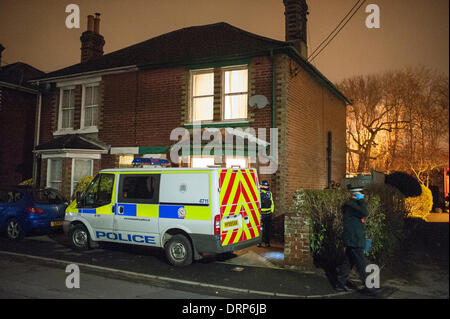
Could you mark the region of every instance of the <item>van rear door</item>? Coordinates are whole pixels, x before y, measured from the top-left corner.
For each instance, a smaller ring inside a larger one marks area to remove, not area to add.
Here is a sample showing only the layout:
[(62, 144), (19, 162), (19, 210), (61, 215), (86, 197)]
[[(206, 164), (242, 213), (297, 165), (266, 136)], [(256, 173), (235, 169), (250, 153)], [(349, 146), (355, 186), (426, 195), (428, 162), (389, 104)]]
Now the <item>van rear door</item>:
[(260, 204), (257, 175), (255, 169), (220, 169), (219, 174), (220, 202), (220, 233), (222, 246), (233, 244), (258, 237), (261, 231), (260, 226), (261, 221), (260, 212)]

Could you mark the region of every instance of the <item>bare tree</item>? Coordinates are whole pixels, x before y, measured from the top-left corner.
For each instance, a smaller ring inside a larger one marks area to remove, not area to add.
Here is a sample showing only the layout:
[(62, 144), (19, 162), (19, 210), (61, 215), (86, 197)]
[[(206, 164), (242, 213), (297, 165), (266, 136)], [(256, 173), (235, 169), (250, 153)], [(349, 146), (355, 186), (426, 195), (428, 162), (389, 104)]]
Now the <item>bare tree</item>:
[(418, 180), (426, 186), (429, 182), (429, 175), (435, 169), (448, 164), (448, 133), (449, 129), (448, 76), (423, 68), (410, 68), (408, 69), (382, 73), (377, 75), (359, 76), (345, 80), (337, 86), (354, 102), (347, 110), (347, 139), (349, 162), (354, 164), (347, 169), (351, 173), (366, 173), (371, 168), (387, 172), (395, 170), (409, 171), (415, 174)]

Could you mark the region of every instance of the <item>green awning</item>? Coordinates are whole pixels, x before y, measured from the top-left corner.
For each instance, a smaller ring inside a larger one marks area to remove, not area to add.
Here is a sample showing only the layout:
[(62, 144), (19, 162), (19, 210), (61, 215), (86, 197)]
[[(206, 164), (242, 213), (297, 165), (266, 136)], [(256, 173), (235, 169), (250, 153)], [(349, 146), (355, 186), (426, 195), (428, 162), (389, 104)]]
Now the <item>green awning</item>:
[(138, 154), (167, 154), (167, 153), (169, 150), (169, 146), (140, 146), (138, 152)]

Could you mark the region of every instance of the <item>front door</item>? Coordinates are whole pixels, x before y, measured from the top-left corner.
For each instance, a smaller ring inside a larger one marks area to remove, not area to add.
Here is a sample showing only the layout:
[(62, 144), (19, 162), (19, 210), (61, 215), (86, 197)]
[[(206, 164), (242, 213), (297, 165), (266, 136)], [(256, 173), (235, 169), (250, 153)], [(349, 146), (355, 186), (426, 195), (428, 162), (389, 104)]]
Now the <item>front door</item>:
[(115, 232), (117, 232), (122, 240), (136, 244), (153, 245), (159, 245), (160, 238), (159, 233), (159, 204), (160, 172), (153, 172), (139, 173), (133, 172), (127, 173), (121, 172), (120, 177), (117, 201), (115, 212)]

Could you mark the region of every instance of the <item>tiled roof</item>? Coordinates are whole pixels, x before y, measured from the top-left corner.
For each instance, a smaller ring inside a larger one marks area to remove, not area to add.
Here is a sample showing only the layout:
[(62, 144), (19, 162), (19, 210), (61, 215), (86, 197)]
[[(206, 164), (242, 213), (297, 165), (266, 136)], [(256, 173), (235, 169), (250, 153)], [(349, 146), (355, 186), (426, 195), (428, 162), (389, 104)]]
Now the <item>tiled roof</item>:
[(158, 36), (134, 45), (106, 54), (99, 58), (82, 64), (81, 63), (49, 73), (44, 78), (49, 78), (100, 70), (135, 65), (139, 66), (152, 65), (166, 65), (196, 63), (209, 58), (237, 56), (284, 47), (287, 43), (256, 35), (240, 29), (223, 22), (214, 24), (184, 28)]
[(39, 151), (46, 150), (58, 150), (67, 149), (88, 150), (97, 150), (102, 151), (107, 149), (99, 142), (95, 142), (85, 137), (82, 137), (76, 134), (67, 134), (56, 138), (51, 141), (47, 143), (41, 144), (35, 147), (35, 150)]
[(31, 87), (31, 86), (27, 81), (34, 78), (45, 76), (45, 73), (25, 63), (17, 62), (0, 67), (0, 82), (4, 82), (20, 86)]

